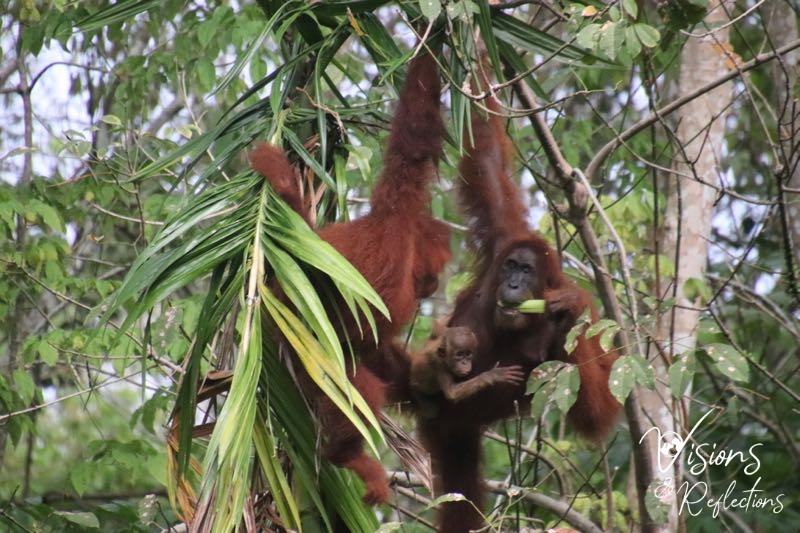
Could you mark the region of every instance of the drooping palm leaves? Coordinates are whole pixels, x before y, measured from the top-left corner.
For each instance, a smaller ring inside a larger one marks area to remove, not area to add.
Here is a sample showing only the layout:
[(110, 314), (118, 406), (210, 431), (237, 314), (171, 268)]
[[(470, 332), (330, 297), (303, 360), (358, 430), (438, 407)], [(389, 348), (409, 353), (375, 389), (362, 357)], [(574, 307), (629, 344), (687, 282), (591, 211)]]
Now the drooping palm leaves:
[[(328, 316), (319, 293), (319, 280), (326, 280), (351, 314), (366, 319), (364, 335), (374, 331), (373, 312), (387, 313), (381, 301), (357, 271), (307, 227), (303, 220), (275, 196), (263, 179), (247, 171), (221, 183), (218, 174), (257, 137), (283, 140), (330, 190), (338, 193), (339, 213), (344, 213), (345, 185), (342, 156), (330, 157), (329, 111), (319, 105), (287, 104), (298, 84), (319, 103), (331, 95), (340, 105), (335, 111), (342, 120), (365, 111), (351, 109), (326, 71), (334, 66), (349, 76), (335, 57), (347, 39), (355, 34), (380, 70), (380, 80), (397, 86), (411, 52), (400, 46), (372, 10), (392, 2), (372, 0), (317, 2), (258, 0), (266, 15), (264, 29), (237, 59), (213, 92), (228, 88), (267, 41), (280, 44), (279, 67), (247, 90), (216, 126), (139, 170), (132, 180), (150, 179), (167, 169), (182, 168), (186, 174), (210, 151), (215, 160), (193, 181), (185, 204), (138, 257), (122, 284), (102, 310), (105, 320), (125, 309), (122, 333), (182, 288), (203, 286), (207, 292), (186, 358), (174, 410), (178, 451), (170, 493), (185, 505), (195, 496), (185, 481), (190, 463), (200, 474), (196, 521), (219, 532), (236, 529), (252, 507), (256, 485), (265, 484), (284, 528), (302, 530), (310, 508), (330, 530), (332, 512), (341, 517), (352, 531), (373, 531), (376, 525), (375, 515), (360, 502), (360, 489), (350, 474), (318, 460), (316, 423), (292, 376), (280, 347), (284, 340), (315, 384), (344, 412), (374, 450), (381, 437), (377, 421), (345, 376), (346, 354)], [(484, 6), (474, 16), (468, 12), (448, 22), (452, 62), (441, 69), (455, 88), (463, 87), (472, 53), (471, 28), (479, 25), (494, 63), (520, 64), (517, 49), (577, 60), (584, 52), (537, 31), (514, 18)], [(191, 455), (198, 386), (205, 371), (223, 355), (214, 341), (233, 319), (238, 336), (233, 379), (204, 454), (202, 470)], [(149, 0), (114, 5), (84, 20), (80, 27), (93, 31), (159, 7)], [(455, 146), (461, 146), (461, 132), (470, 108), (468, 99), (457, 90), (451, 90)], [(320, 149), (312, 154), (293, 125), (314, 123)], [(410, 20), (421, 16), (414, 1), (400, 4)], [(243, 104), (271, 84), (268, 95), (252, 105)], [(372, 108), (369, 113), (385, 119), (384, 111)]]
[[(207, 342), (222, 326), (236, 297), (244, 301), (240, 322), (241, 334), (233, 381), (206, 453), (202, 498), (215, 498), (214, 523), (223, 530), (239, 523), (243, 502), (248, 493), (253, 444), (277, 441), (271, 431), (253, 433), (259, 403), (263, 412), (262, 419), (279, 423), (287, 418), (273, 416), (271, 397), (289, 395), (292, 384), (287, 381), (279, 388), (269, 379), (259, 388), (263, 361), (268, 355), (264, 351), (262, 313), (269, 317), (294, 350), (310, 378), (347, 415), (375, 450), (377, 420), (346, 378), (344, 353), (305, 269), (324, 270), (348, 306), (368, 314), (370, 306), (387, 315), (384, 305), (359, 273), (329, 245), (319, 239), (301, 219), (273, 194), (263, 179), (248, 172), (200, 195), (169, 223), (132, 266), (127, 277), (108, 304), (105, 317), (130, 303), (123, 329), (176, 290), (214, 271), (178, 399), (179, 428), (186, 433), (194, 421), (194, 392), (200, 376), (201, 358)], [(295, 310), (276, 297), (266, 280), (274, 278)], [(271, 469), (271, 481), (288, 488), (287, 481), (276, 475), (282, 470)], [(183, 461), (188, 457), (188, 438), (181, 438)], [(296, 506), (286, 499), (284, 507), (297, 517)], [(272, 464), (259, 452), (262, 466)], [(307, 458), (309, 467), (314, 466), (313, 453)], [(217, 218), (207, 226), (201, 222), (212, 217)], [(308, 409), (289, 415), (290, 420)], [(235, 209), (236, 217), (228, 216)]]

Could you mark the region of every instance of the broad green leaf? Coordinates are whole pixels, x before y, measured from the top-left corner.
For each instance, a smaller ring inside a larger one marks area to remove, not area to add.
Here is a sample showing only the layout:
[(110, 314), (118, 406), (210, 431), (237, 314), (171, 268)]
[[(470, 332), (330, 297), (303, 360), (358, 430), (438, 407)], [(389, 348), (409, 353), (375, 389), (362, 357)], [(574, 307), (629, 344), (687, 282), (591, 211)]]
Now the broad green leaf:
[(543, 362), (532, 371), (526, 387), (526, 394), (529, 395), (535, 394), (539, 389), (547, 383), (555, 378), (559, 371), (568, 364), (561, 361), (554, 360)]
[(611, 59), (615, 59), (619, 53), (622, 47), (624, 39), (624, 28), (621, 23), (613, 22), (608, 22), (601, 27), (600, 31), (599, 46), (603, 53)]
[(585, 334), (586, 338), (591, 338), (599, 334), (603, 331), (610, 328), (615, 328), (619, 331), (619, 327), (615, 321), (610, 319), (601, 319), (594, 323), (589, 326), (586, 330)]
[(57, 363), (58, 359), (58, 351), (46, 340), (41, 340), (37, 345), (37, 352), (40, 358), (49, 366), (53, 366)]
[(545, 408), (550, 401), (552, 400), (556, 390), (556, 384), (555, 380), (549, 380), (542, 385), (533, 396), (531, 402), (531, 417), (538, 420), (544, 413)]
[(581, 46), (591, 50), (595, 50), (599, 41), (600, 31), (600, 24), (592, 23), (583, 27), (578, 33), (576, 37), (576, 43)]
[(643, 385), (652, 390), (655, 388), (655, 372), (651, 364), (643, 357), (636, 355), (623, 356), (629, 359), (628, 364), (633, 368), (637, 384)]
[(65, 230), (64, 224), (58, 212), (51, 206), (37, 200), (32, 200), (28, 207), (41, 216), (44, 223), (53, 230), (63, 233)]
[(660, 34), (658, 30), (647, 24), (642, 23), (638, 23), (633, 26), (636, 35), (642, 44), (643, 45), (648, 48), (653, 48), (658, 45), (660, 38)]
[(584, 329), (589, 324), (590, 318), (588, 310), (583, 312), (574, 325), (566, 335), (564, 346), (565, 351), (569, 354), (573, 352), (577, 345), (579, 337), (583, 334)]
[(713, 361), (718, 370), (724, 375), (735, 381), (746, 382), (749, 378), (749, 365), (746, 357), (731, 346), (726, 344), (716, 343), (705, 346), (704, 350)]
[(201, 57), (196, 62), (195, 67), (199, 81), (204, 90), (210, 90), (214, 85), (216, 78), (216, 70), (212, 60), (206, 57)]
[(625, 31), (625, 46), (627, 51), (633, 59), (638, 56), (641, 51), (641, 43), (639, 39), (636, 34), (635, 29), (631, 26), (626, 26)]
[(699, 305), (702, 305), (709, 301), (712, 296), (712, 291), (703, 279), (691, 277), (684, 282), (683, 291), (684, 296), (691, 302), (695, 302)]
[(479, 12), (479, 7), (473, 0), (458, 0), (454, 2), (448, 2), (446, 6), (448, 17), (451, 19), (463, 18), (466, 22), (469, 20), (470, 15), (474, 14)]
[(69, 472), (69, 477), (71, 485), (74, 488), (78, 495), (82, 496), (91, 485), (97, 469), (95, 464), (87, 462), (80, 462), (70, 467)]
[(638, 6), (635, 0), (622, 0), (622, 5), (624, 10), (632, 19), (636, 19), (638, 15)]
[(536, 419), (541, 417), (547, 404), (554, 398), (558, 389), (557, 378), (559, 374), (568, 364), (561, 361), (546, 361), (535, 368), (532, 372), (526, 387), (526, 395), (532, 395), (531, 406), (531, 416)]
[(429, 21), (433, 21), (438, 17), (441, 12), (442, 7), (440, 0), (419, 0), (419, 6), (422, 13)]
[(559, 371), (556, 377), (555, 384), (555, 402), (561, 412), (566, 414), (577, 399), (577, 395), (580, 387), (580, 374), (577, 366), (568, 364)]
[(66, 520), (84, 528), (98, 529), (100, 525), (98, 518), (92, 512), (79, 512), (55, 511), (55, 514)]
[(463, 494), (457, 493), (446, 493), (436, 498), (427, 505), (427, 509), (433, 509), (444, 503), (467, 501), (467, 498)]
[(682, 397), (694, 378), (696, 366), (695, 352), (687, 352), (674, 359), (668, 371), (669, 382), (672, 395), (676, 398)]
[(614, 343), (614, 339), (616, 335), (620, 330), (619, 326), (615, 325), (604, 330), (600, 337), (599, 342), (601, 347), (605, 352), (609, 352), (613, 347)]
[(633, 389), (636, 383), (636, 372), (633, 365), (629, 359), (635, 356), (624, 356), (617, 359), (613, 364), (611, 373), (609, 377), (609, 389), (613, 396), (621, 403), (625, 403), (628, 396)]
[(120, 119), (116, 116), (111, 114), (108, 114), (103, 116), (100, 120), (105, 123), (114, 126), (122, 126), (122, 123)]
[(45, 276), (48, 282), (52, 284), (61, 285), (61, 282), (64, 278), (64, 271), (62, 270), (61, 263), (54, 261), (46, 261), (44, 268)]
[(220, 20), (215, 17), (211, 17), (198, 26), (196, 32), (198, 41), (202, 48), (206, 48), (218, 31)]
[(370, 179), (373, 174), (373, 171), (370, 165), (370, 161), (373, 154), (372, 150), (366, 146), (352, 146), (348, 145), (347, 147), (349, 155), (353, 158), (365, 182)]
[(16, 391), (20, 396), (25, 404), (30, 404), (33, 399), (36, 389), (34, 381), (32, 377), (28, 371), (21, 369), (15, 369), (12, 374), (12, 382)]
[(668, 522), (670, 508), (669, 504), (658, 498), (657, 494), (672, 494), (676, 489), (672, 487), (667, 488), (662, 486), (665, 483), (675, 483), (672, 479), (666, 480), (658, 479), (654, 479), (647, 489), (645, 497), (645, 503), (648, 515), (657, 524), (664, 524)]

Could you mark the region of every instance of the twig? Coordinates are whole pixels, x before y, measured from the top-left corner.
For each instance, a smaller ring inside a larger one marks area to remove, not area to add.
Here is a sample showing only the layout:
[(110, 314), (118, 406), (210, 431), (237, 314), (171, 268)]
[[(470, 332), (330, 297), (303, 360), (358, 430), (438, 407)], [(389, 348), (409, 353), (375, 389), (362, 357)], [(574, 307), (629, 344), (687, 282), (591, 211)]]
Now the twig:
[(81, 496), (76, 496), (64, 493), (46, 493), (41, 498), (41, 503), (49, 505), (73, 502), (98, 501), (105, 502), (116, 500), (121, 500), (138, 498), (142, 498), (152, 495), (159, 497), (166, 497), (168, 492), (164, 489), (154, 489), (148, 491), (144, 490), (124, 492), (120, 492), (89, 494)]
[(757, 57), (715, 80), (706, 84), (666, 105), (633, 125), (618, 135), (599, 150), (584, 171), (590, 182), (594, 180), (595, 175), (608, 157), (624, 142), (643, 130), (696, 98), (750, 70), (800, 47), (800, 40), (796, 40), (772, 52), (759, 55)]
[[(713, 29), (703, 33), (695, 34), (684, 30), (680, 30), (680, 33), (687, 36), (701, 39), (711, 35), (721, 30), (732, 26), (737, 22), (747, 17), (751, 13), (760, 7), (766, 0), (760, 0), (750, 7), (737, 17), (730, 20), (726, 23), (716, 27)], [(721, 10), (724, 6), (720, 6)]]
[[(551, 164), (556, 170), (569, 204), (569, 210), (566, 214), (577, 228), (595, 273), (595, 282), (607, 316), (616, 321), (620, 326), (624, 323), (621, 307), (614, 291), (613, 282), (596, 235), (586, 217), (586, 203), (588, 192), (583, 183), (577, 183), (571, 178), (572, 168), (566, 161), (543, 118), (537, 115), (531, 115), (530, 120)], [(631, 435), (631, 441), (641, 443), (633, 448), (637, 491), (639, 495), (639, 509), (642, 517), (648, 517), (644, 496), (651, 482), (654, 478), (653, 467), (650, 461), (653, 439), (642, 440), (645, 425), (637, 392), (634, 388), (625, 402), (625, 409)], [(521, 100), (529, 107), (534, 107), (535, 98), (527, 84), (522, 80), (513, 86)], [(626, 328), (621, 328), (618, 334), (618, 351), (625, 356), (631, 343)], [(645, 522), (643, 531), (651, 530)], [(639, 345), (639, 352), (644, 353)], [(614, 150), (608, 149), (609, 154)], [(596, 155), (593, 161), (598, 160)]]
[(112, 217), (131, 222), (148, 224), (150, 225), (163, 226), (165, 222), (144, 220), (140, 218), (129, 217), (118, 213), (113, 212), (103, 207), (96, 203), (92, 202), (90, 205), (99, 211)]
[[(409, 517), (415, 522), (427, 527), (435, 532), (437, 529), (434, 524), (417, 514), (409, 510), (394, 502), (389, 502), (390, 505), (400, 513)], [(403, 486), (395, 485), (394, 490), (398, 493), (408, 498), (426, 505), (431, 502), (430, 500), (419, 495), (411, 489)]]
[[(633, 285), (627, 260), (627, 254), (622, 240), (606, 213), (599, 200), (594, 193), (585, 175), (576, 167), (572, 173), (578, 178), (585, 188), (596, 209), (597, 212), (609, 231), (614, 241), (617, 248), (624, 282), (623, 284), (629, 301), (629, 309), (631, 321), (634, 325), (638, 323), (638, 312), (636, 298), (633, 292)], [(638, 339), (638, 329), (634, 329), (637, 339), (637, 344), (641, 345), (641, 339)]]
[[(488, 490), (497, 494), (507, 494), (511, 492), (520, 497), (561, 517), (566, 522), (578, 529), (583, 533), (603, 533), (603, 530), (586, 517), (569, 507), (568, 503), (562, 501), (537, 492), (532, 492), (524, 487), (519, 487), (492, 480), (485, 480), (484, 483)], [(421, 486), (419, 480), (408, 472), (390, 472), (390, 483), (396, 486), (409, 488)]]
[[(92, 392), (100, 388), (122, 381), (127, 380), (141, 373), (141, 369), (132, 373), (113, 379), (104, 382), (66, 395), (47, 402), (39, 404), (20, 410), (6, 414), (0, 415), (0, 423), (13, 417), (37, 411), (50, 406), (81, 395)], [(156, 367), (154, 366), (145, 370), (150, 370)]]

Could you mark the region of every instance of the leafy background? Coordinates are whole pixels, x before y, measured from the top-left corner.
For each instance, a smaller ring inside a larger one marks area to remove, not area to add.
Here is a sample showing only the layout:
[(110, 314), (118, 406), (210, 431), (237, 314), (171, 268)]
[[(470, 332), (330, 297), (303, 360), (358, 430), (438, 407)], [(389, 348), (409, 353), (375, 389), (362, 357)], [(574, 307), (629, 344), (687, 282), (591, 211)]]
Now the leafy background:
[[(463, 227), (451, 190), (471, 96), (463, 90), (474, 51), (473, 30), (480, 28), (493, 65), (506, 80), (519, 73), (546, 109), (543, 113), (568, 162), (585, 165), (618, 133), (675, 97), (682, 47), (706, 13), (706, 2), (553, 4), (415, 1), (285, 2), (45, 2), (14, 0), (0, 14), (0, 96), (4, 102), (0, 135), (0, 314), (3, 326), (0, 335), (0, 524), (22, 530), (154, 530), (172, 527), (199, 502), (209, 524), (223, 531), (248, 520), (311, 531), (325, 530), (339, 514), (353, 531), (426, 530), (433, 519), (429, 493), (413, 483), (395, 480), (396, 506), (370, 510), (359, 503), (360, 486), (348, 474), (316, 461), (316, 430), (274, 341), (277, 326), (368, 438), (390, 470), (401, 468), (372, 420), (365, 419), (341, 372), (350, 353), (331, 338), (330, 322), (318, 312), (314, 287), (343, 292), (355, 308), (381, 309), (358, 275), (319, 242), (246, 166), (242, 155), (256, 138), (286, 146), (315, 188), (317, 221), (346, 219), (368, 210), (365, 199), (376, 177), (393, 103), (419, 33), (446, 41), (448, 52), (441, 54), (449, 137), (439, 179), (433, 186), (432, 213), (453, 225), (455, 257), (442, 279), (440, 292), (423, 302), (409, 336), (412, 346), (427, 335), (432, 317), (444, 315), (466, 277)], [(726, 193), (715, 202), (706, 274), (682, 287), (701, 308), (697, 349), (680, 357), (658, 381), (691, 406), (690, 423), (712, 404), (720, 410), (697, 440), (739, 451), (758, 443), (760, 487), (768, 495), (784, 494), (782, 512), (728, 510), (715, 518), (708, 509), (684, 522), (690, 531), (791, 529), (800, 523), (795, 467), (799, 461), (797, 412), (798, 300), (781, 208), (798, 200), (776, 180), (776, 169), (793, 167), (795, 152), (775, 150), (781, 88), (769, 63), (735, 79), (719, 166)], [(485, 445), (486, 475), (494, 494), (491, 522), (498, 529), (553, 526), (560, 515), (530, 495), (547, 494), (603, 528), (627, 530), (641, 518), (630, 476), (632, 443), (624, 422), (605, 450), (574, 441), (562, 422), (569, 400), (545, 402), (575, 374), (567, 369), (530, 385), (550, 392), (535, 396), (534, 415), (493, 426)], [(596, 194), (626, 251), (640, 314), (622, 325), (647, 336), (676, 303), (657, 294), (658, 280), (674, 275), (674, 263), (654, 246), (666, 204), (657, 166), (669, 167), (678, 149), (667, 125), (655, 124), (627, 140), (593, 179)], [(532, 222), (565, 252), (567, 273), (592, 291), (589, 262), (573, 226), (554, 214), (563, 194), (530, 121), (519, 117), (509, 126)], [(743, 63), (770, 49), (767, 12), (741, 1), (731, 4), (731, 49)], [(622, 358), (617, 393), (623, 399), (636, 386), (653, 385), (652, 356)], [(740, 469), (715, 467), (703, 474), (715, 495), (755, 482)], [(598, 215), (589, 214), (623, 299), (627, 298), (613, 236)], [(284, 309), (262, 280), (275, 277), (297, 308)], [(214, 370), (226, 397), (195, 387), (199, 378)], [(499, 91), (510, 108), (525, 108), (508, 87)], [(392, 410), (391, 415), (410, 430), (409, 418)], [(721, 350), (734, 370), (714, 359)], [(610, 341), (617, 325), (604, 323)]]

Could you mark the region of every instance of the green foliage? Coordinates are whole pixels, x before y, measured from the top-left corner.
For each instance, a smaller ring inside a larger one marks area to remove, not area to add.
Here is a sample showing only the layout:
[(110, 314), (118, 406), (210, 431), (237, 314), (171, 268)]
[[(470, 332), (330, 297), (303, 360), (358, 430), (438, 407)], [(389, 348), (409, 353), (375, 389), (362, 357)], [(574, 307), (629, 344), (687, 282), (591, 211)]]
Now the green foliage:
[(693, 352), (690, 351), (683, 354), (670, 365), (668, 373), (670, 388), (674, 397), (679, 398), (683, 395), (691, 384), (695, 374), (696, 368), (696, 360)]
[(655, 387), (655, 381), (654, 370), (648, 361), (640, 357), (633, 355), (630, 355), (619, 358), (614, 362), (609, 380), (609, 388), (611, 392), (620, 403), (624, 403), (630, 393), (637, 384), (652, 389)]
[(716, 343), (704, 346), (704, 350), (708, 357), (712, 359), (717, 369), (724, 375), (735, 381), (747, 382), (749, 378), (749, 370), (747, 358), (730, 345)]
[[(627, 0), (622, 2), (622, 10), (615, 6), (609, 8), (603, 12), (599, 12), (592, 6), (581, 9), (576, 4), (572, 10), (571, 24), (581, 27), (576, 36), (576, 41), (579, 46), (586, 48), (597, 54), (601, 54), (613, 61), (618, 60), (623, 63), (629, 63), (639, 55), (643, 49), (651, 49), (657, 47), (661, 37), (659, 31), (649, 24), (642, 22), (637, 22), (638, 8), (635, 0)], [(590, 21), (584, 24), (584, 20)]]
[(566, 414), (576, 400), (580, 384), (580, 378), (577, 366), (557, 361), (547, 361), (538, 366), (532, 374), (527, 386), (526, 393), (532, 396), (531, 411), (531, 417), (538, 418), (542, 416), (547, 405), (552, 402), (562, 414)]
[(657, 497), (659, 490), (665, 490), (661, 487), (662, 481), (657, 479), (652, 482), (647, 491), (645, 501), (648, 514), (656, 524), (666, 524), (668, 520), (669, 506), (664, 501)]
[(564, 348), (568, 355), (573, 352), (577, 346), (578, 341), (581, 335), (585, 335), (585, 331), (590, 323), (589, 311), (587, 308), (576, 321), (575, 325), (570, 330), (566, 336)]
[(431, 22), (435, 20), (439, 15), (441, 13), (442, 7), (440, 0), (419, 0), (420, 10), (425, 17)]
[[(244, 170), (243, 154), (256, 138), (282, 144), (302, 169), (319, 225), (358, 216), (380, 170), (387, 123), (418, 34), (430, 27), (428, 44), (445, 42), (437, 54), (447, 86), (448, 137), (431, 203), (431, 214), (453, 224), (453, 261), (440, 281), (441, 291), (424, 303), (405, 339), (419, 346), (473, 277), (452, 185), (473, 106), (468, 90), (475, 52), (473, 31), (479, 28), (499, 82), (496, 92), (509, 110), (523, 107), (503, 82), (518, 76), (532, 88), (566, 160), (580, 169), (623, 131), (672, 99), (682, 45), (705, 31), (705, 0), (569, 4), (556, 14), (533, 3), (517, 6), (475, 1), (262, 1), (238, 4), (179, 1), (81, 2), (14, 0), (0, 17), (4, 123), (0, 138), (0, 489), (0, 528), (51, 531), (154, 531), (174, 526), (193, 495), (211, 506), (217, 530), (233, 530), (250, 511), (248, 498), (280, 516), (282, 528), (325, 532), (339, 515), (351, 531), (423, 531), (411, 518), (363, 506), (359, 479), (318, 459), (318, 425), (299, 391), (276, 339), (279, 330), (317, 385), (347, 413), (385, 464), (397, 464), (376, 430), (377, 423), (342, 373), (353, 354), (337, 340), (325, 301), (343, 294), (342, 314), (358, 315), (364, 335), (372, 335), (373, 314), (385, 310), (365, 282), (270, 192), (261, 179)], [(614, 234), (593, 207), (588, 216), (623, 311), (622, 323), (582, 316), (567, 338), (566, 349), (572, 351), (581, 332), (609, 350), (627, 334), (632, 344), (614, 365), (609, 387), (621, 402), (634, 390), (656, 388), (664, 401), (685, 402), (688, 428), (699, 418), (696, 405), (715, 406), (713, 422), (704, 424), (700, 440), (736, 451), (756, 450), (763, 493), (786, 495), (782, 513), (741, 513), (753, 530), (788, 530), (800, 523), (792, 468), (797, 459), (797, 382), (791, 363), (797, 352), (797, 302), (788, 285), (786, 239), (778, 219), (775, 168), (792, 168), (778, 136), (776, 90), (798, 84), (776, 78), (771, 63), (746, 73), (727, 119), (719, 172), (709, 181), (728, 189), (718, 193), (706, 272), (676, 285), (673, 279), (687, 252), (670, 249), (665, 222), (668, 189), (686, 178), (667, 171), (682, 154), (670, 114), (626, 140), (591, 179)], [(537, 368), (528, 384), (532, 413), (491, 427), (509, 441), (485, 444), (486, 476), (514, 487), (495, 495), (496, 511), (487, 517), (498, 530), (563, 526), (559, 515), (524, 499), (529, 491), (555, 496), (602, 528), (637, 529), (638, 503), (627, 499), (633, 444), (623, 429), (605, 451), (571, 441), (563, 421), (579, 390), (579, 368), (551, 361)], [(531, 218), (545, 237), (562, 246), (567, 275), (594, 293), (594, 271), (576, 227), (547, 210), (565, 199), (528, 119), (508, 122), (516, 157), (509, 171), (531, 189)], [(757, 10), (731, 22), (732, 57), (746, 61), (772, 47), (762, 23), (767, 15)], [(703, 476), (714, 496), (754, 482), (739, 468), (711, 466)], [(700, 316), (694, 350), (671, 333), (669, 322), (688, 305)], [(200, 404), (197, 388), (210, 371), (236, 369), (226, 393)], [(733, 523), (705, 512), (687, 519), (688, 531), (716, 531)], [(433, 521), (433, 509), (398, 496), (397, 503)], [(624, 243), (631, 293), (623, 285), (616, 237)], [(666, 518), (651, 486), (644, 499), (651, 517)], [(30, 84), (32, 123), (25, 120), (22, 78)], [(192, 436), (193, 425), (214, 421), (213, 435)], [(606, 480), (600, 462), (604, 451), (612, 476)], [(459, 499), (447, 494), (433, 504)]]

